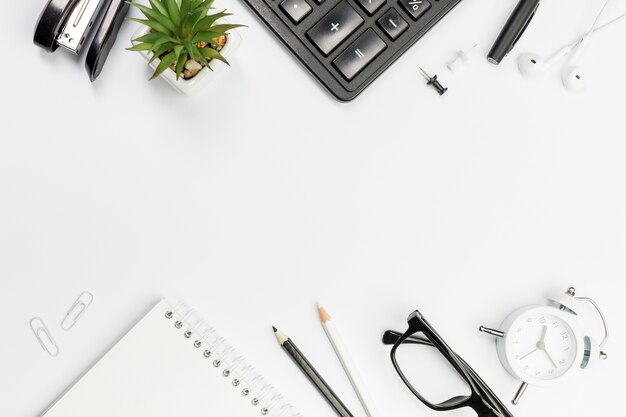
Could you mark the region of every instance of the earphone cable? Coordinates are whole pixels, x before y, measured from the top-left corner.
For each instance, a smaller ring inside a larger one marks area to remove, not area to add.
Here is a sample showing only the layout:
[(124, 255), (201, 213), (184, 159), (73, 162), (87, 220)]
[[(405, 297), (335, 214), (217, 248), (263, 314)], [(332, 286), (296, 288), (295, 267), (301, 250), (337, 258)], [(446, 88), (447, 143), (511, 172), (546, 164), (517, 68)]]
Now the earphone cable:
[[(591, 29), (591, 31), (589, 32), (584, 36), (569, 44), (569, 47), (573, 48), (574, 47), (581, 42), (584, 37), (589, 36), (593, 34), (595, 34), (603, 30), (608, 28), (623, 19), (626, 18), (626, 13), (624, 13), (606, 23), (602, 24), (602, 25)], [(597, 16), (600, 17), (600, 15)], [(594, 25), (595, 27), (595, 22)]]
[(603, 6), (596, 16), (594, 21), (590, 28), (586, 34), (585, 36), (592, 34), (595, 30), (597, 26), (599, 20), (602, 15), (603, 15), (604, 11), (610, 2), (610, 0), (605, 0), (605, 2)]

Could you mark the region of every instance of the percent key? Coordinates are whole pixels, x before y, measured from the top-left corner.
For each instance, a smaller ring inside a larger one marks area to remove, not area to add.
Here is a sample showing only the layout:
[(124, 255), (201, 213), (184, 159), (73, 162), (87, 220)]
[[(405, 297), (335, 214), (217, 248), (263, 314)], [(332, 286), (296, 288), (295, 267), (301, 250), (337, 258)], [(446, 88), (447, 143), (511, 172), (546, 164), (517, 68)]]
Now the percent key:
[(429, 0), (399, 0), (399, 2), (406, 12), (410, 14), (413, 20), (416, 21), (422, 17), (432, 6)]

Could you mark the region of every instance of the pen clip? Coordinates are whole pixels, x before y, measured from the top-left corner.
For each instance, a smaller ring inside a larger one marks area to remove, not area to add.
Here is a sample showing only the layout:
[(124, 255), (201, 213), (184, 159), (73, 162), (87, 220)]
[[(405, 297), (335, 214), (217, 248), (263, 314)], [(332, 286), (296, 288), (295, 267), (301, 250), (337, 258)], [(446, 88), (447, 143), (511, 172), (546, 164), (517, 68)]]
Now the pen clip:
[(516, 44), (522, 36), (528, 27), (530, 23), (533, 19), (537, 11), (539, 6), (539, 2), (538, 2), (535, 7), (531, 14), (529, 16), (524, 26), (515, 39), (512, 43), (509, 50), (507, 51), (507, 55), (512, 51)]

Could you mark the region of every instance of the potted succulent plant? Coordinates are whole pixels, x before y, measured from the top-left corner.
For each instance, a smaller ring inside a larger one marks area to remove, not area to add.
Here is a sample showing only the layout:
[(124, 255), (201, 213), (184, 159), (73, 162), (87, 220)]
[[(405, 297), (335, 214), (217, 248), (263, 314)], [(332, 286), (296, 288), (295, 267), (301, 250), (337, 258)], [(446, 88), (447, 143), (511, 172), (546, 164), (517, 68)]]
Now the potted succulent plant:
[(127, 49), (142, 53), (154, 70), (151, 80), (160, 76), (181, 92), (188, 94), (196, 91), (215, 77), (216, 73), (228, 65), (227, 59), (240, 44), (241, 38), (235, 29), (243, 25), (227, 23), (225, 17), (231, 15), (224, 11), (212, 13), (213, 0), (149, 0), (150, 7), (133, 2), (129, 3), (141, 11), (147, 19), (129, 18), (143, 25), (132, 37), (133, 46)]

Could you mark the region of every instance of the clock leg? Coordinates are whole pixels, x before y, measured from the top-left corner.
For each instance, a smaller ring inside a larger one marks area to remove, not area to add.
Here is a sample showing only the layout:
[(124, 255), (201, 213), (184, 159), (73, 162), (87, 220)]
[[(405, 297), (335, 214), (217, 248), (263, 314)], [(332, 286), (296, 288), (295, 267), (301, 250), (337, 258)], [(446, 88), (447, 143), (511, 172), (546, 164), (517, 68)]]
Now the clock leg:
[(513, 405), (517, 405), (519, 401), (525, 392), (528, 386), (528, 383), (524, 382), (522, 382), (522, 383), (514, 397), (512, 401), (511, 401)]
[(486, 326), (480, 326), (479, 329), (480, 332), (483, 332), (491, 335), (496, 337), (500, 337), (500, 338), (504, 337), (505, 333), (501, 331), (495, 329), (484, 327)]

